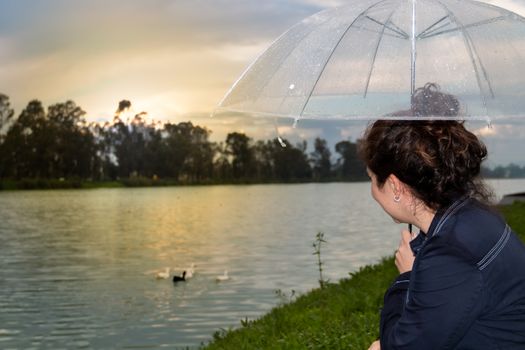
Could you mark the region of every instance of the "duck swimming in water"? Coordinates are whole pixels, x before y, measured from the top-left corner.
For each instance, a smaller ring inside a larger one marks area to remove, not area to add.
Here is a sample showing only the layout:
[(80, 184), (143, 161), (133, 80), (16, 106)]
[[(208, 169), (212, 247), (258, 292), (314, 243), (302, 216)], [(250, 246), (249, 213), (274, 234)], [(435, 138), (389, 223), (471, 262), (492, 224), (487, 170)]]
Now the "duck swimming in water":
[(221, 282), (229, 280), (228, 272), (229, 271), (225, 270), (223, 275), (220, 275), (216, 277), (216, 281), (219, 282)]
[(174, 275), (172, 280), (173, 280), (174, 284), (175, 283), (183, 281), (186, 281), (185, 277), (186, 275), (186, 271), (183, 271), (182, 276), (182, 277), (175, 275)]
[(170, 275), (170, 268), (168, 267), (164, 269), (166, 270), (162, 272), (158, 272), (156, 275), (156, 278), (159, 279), (168, 279)]
[(189, 268), (188, 267), (187, 273), (185, 277), (187, 279), (192, 278), (194, 274), (194, 271), (195, 265), (193, 262)]

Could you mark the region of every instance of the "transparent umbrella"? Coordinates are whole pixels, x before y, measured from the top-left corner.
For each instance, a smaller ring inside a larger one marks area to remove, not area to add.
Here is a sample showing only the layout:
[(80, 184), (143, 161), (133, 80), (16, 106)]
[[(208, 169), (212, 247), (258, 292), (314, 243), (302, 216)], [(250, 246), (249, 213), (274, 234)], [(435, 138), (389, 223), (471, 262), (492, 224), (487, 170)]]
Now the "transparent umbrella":
[[(326, 10), (305, 19), (280, 36), (243, 74), (220, 103), (219, 109), (262, 115), (300, 119), (375, 119), (379, 117), (397, 119), (492, 119), (525, 117), (525, 19), (505, 9), (479, 2), (467, 0), (356, 0), (343, 7)], [(414, 110), (415, 95), (424, 86), (430, 87), (427, 91), (439, 88), (446, 96), (453, 96), (460, 104), (429, 113), (420, 113)]]

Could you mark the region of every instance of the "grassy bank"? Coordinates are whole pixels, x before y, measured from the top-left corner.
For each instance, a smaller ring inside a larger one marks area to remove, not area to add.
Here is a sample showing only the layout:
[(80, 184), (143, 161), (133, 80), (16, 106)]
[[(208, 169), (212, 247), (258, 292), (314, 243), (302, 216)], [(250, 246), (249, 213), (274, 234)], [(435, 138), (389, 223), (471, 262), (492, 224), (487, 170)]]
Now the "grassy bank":
[[(335, 284), (327, 284), (325, 288), (312, 290), (308, 293), (275, 308), (257, 321), (241, 321), (240, 328), (233, 330), (223, 330), (216, 333), (212, 342), (205, 349), (367, 349), (371, 342), (378, 337), (379, 310), (382, 305), (383, 293), (398, 273), (391, 257), (373, 266), (368, 266)], [(512, 228), (517, 232), (521, 239), (525, 242), (525, 203), (514, 203), (513, 205), (499, 208)]]

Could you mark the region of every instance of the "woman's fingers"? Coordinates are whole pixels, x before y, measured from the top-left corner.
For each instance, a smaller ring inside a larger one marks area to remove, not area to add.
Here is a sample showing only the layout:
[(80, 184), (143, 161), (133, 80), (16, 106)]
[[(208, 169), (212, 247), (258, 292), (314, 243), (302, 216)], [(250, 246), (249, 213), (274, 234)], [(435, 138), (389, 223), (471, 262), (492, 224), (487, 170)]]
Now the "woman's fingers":
[(410, 242), (414, 237), (412, 233), (407, 230), (402, 230), (401, 235), (402, 242), (409, 244)]
[(412, 240), (412, 234), (407, 230), (403, 230), (401, 233), (401, 238), (400, 243), (398, 249), (395, 254), (395, 263), (400, 273), (406, 272), (412, 270), (412, 266), (415, 259), (410, 245), (410, 241)]

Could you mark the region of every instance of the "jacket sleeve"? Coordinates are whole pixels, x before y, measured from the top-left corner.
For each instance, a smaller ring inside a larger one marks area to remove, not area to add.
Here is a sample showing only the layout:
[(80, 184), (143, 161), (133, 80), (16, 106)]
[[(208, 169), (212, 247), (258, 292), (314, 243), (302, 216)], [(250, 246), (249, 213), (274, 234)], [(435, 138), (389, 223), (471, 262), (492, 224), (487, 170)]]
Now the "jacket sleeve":
[(400, 275), (394, 284), (387, 292), (385, 296), (385, 305), (381, 314), (380, 337), (382, 350), (403, 349), (444, 349), (453, 348), (460, 340), (479, 313), (482, 284), (482, 276), (476, 265), (471, 262), (458, 250), (443, 242), (426, 246), (414, 266), (414, 270), (410, 274), (410, 283), (406, 281), (406, 276)]
[(385, 295), (383, 308), (381, 312), (380, 339), (382, 337), (386, 330), (390, 329), (398, 321), (402, 314), (406, 301), (407, 293), (411, 271), (399, 275), (391, 286), (387, 291)]

